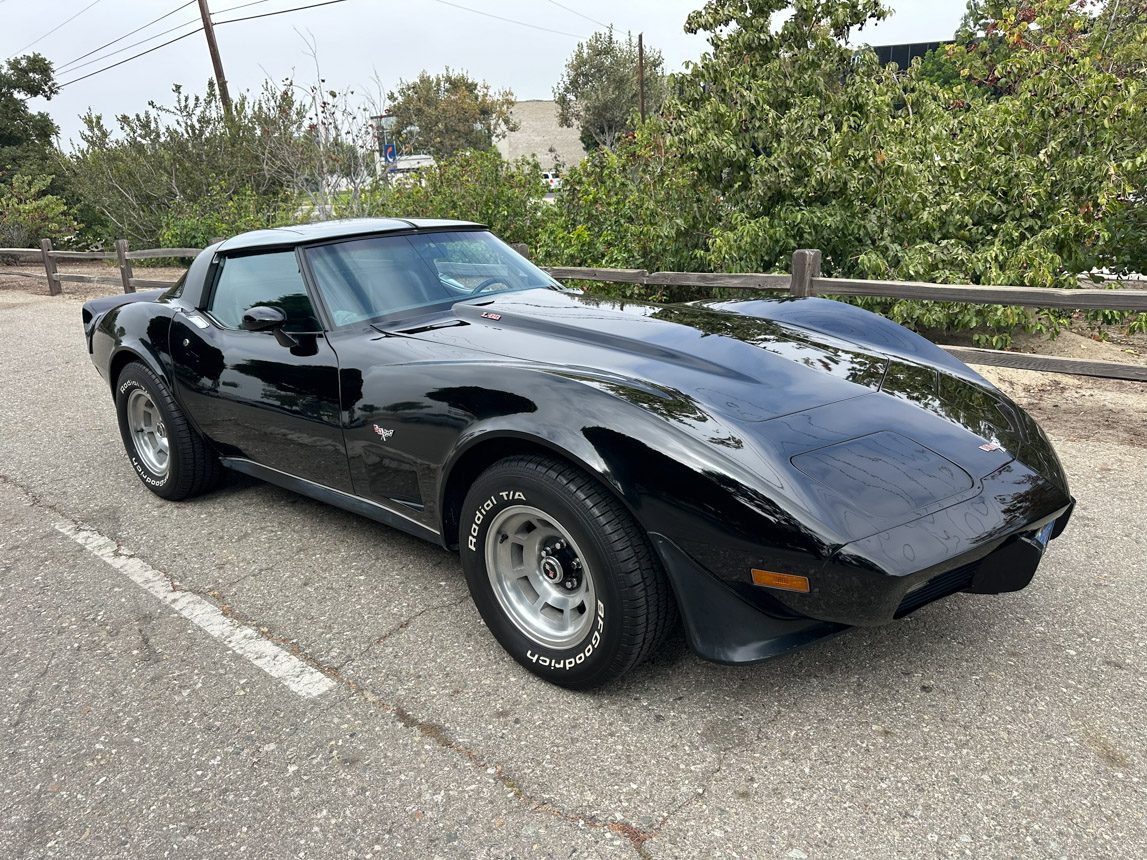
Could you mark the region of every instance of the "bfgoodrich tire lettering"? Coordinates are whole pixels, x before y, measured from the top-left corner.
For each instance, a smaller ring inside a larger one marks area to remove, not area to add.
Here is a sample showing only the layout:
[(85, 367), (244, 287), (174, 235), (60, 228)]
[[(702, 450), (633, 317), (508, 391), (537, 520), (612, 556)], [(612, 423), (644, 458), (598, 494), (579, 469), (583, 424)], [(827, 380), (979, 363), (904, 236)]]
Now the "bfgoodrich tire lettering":
[(180, 500), (197, 495), (217, 485), (223, 470), (216, 455), (188, 422), (164, 381), (142, 363), (132, 362), (125, 366), (116, 381), (115, 400), (121, 436), (129, 461), (142, 483), (158, 496), (172, 500)]
[(497, 462), (474, 482), (464, 502), (459, 535), (463, 567), (474, 602), (494, 637), (521, 665), (550, 682), (572, 688), (587, 688), (610, 682), (652, 655), (676, 621), (676, 608), (668, 585), (645, 536), (621, 504), (590, 476), (568, 465), (544, 457), (522, 456)]

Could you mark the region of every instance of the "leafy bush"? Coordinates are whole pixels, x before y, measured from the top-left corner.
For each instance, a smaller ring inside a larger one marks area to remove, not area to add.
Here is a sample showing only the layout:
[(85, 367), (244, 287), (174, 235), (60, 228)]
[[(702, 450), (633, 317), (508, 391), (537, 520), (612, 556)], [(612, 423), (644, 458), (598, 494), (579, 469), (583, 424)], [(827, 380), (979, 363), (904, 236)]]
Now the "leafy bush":
[(228, 237), (245, 231), (285, 225), (301, 220), (294, 216), (294, 206), (261, 198), (249, 189), (242, 188), (229, 195), (218, 192), (194, 203), (180, 201), (164, 218), (157, 239), (158, 247), (204, 247), (219, 237)]
[[(650, 269), (654, 270), (707, 271), (709, 264), (706, 255), (708, 233), (705, 227), (717, 218), (718, 200), (714, 194), (698, 186), (695, 174), (680, 162), (660, 123), (652, 122), (618, 142), (615, 149), (597, 148), (563, 176), (563, 189), (555, 198), (552, 215), (537, 238), (537, 258), (547, 265)], [(647, 289), (624, 287), (613, 291), (633, 295), (648, 295)]]
[(55, 241), (63, 240), (75, 233), (78, 227), (63, 199), (45, 192), (53, 181), (51, 177), (43, 176), (33, 177), (16, 174), (9, 185), (0, 185), (0, 247), (37, 247), (41, 238), (49, 238)]
[[(232, 226), (246, 223), (253, 212), (260, 213), (255, 222), (271, 218), (292, 200), (299, 185), (317, 159), (311, 156), (316, 136), (307, 134), (307, 112), (288, 83), (279, 88), (268, 84), (258, 96), (237, 98), (229, 115), (224, 111), (212, 84), (204, 96), (189, 96), (175, 86), (175, 104), (169, 108), (152, 103), (144, 113), (117, 117), (118, 134), (114, 135), (99, 115), (86, 114), (81, 146), (69, 161), (73, 188), (101, 222), (96, 225), (104, 241), (123, 237), (139, 248), (159, 245), (162, 237), (203, 235), (218, 226), (228, 233)], [(239, 210), (227, 215), (234, 200)]]
[[(687, 29), (709, 32), (711, 50), (674, 81), (663, 123), (572, 171), (544, 250), (547, 260), (588, 265), (763, 272), (787, 269), (794, 248), (821, 247), (826, 273), (850, 277), (1062, 287), (1074, 287), (1078, 274), (1098, 267), (1117, 272), (1147, 269), (1147, 122), (1146, 21), (1139, 6), (1120, 13), (1110, 3), (1097, 16), (1071, 0), (1036, 0), (1018, 5), (1002, 0), (973, 3), (960, 44), (906, 70), (881, 66), (871, 52), (853, 50), (845, 40), (850, 32), (887, 13), (877, 0), (710, 0), (689, 18)], [(916, 329), (975, 329), (985, 342), (1003, 346), (1016, 328), (1056, 330), (1063, 316), (1011, 307), (859, 300)], [(787, 6), (794, 13), (777, 28), (772, 23)]]
[(546, 190), (537, 160), (523, 159), (506, 162), (495, 149), (467, 151), (438, 161), (432, 166), (421, 169), (413, 180), (401, 179), (393, 183), (372, 205), (370, 214), (385, 217), (447, 218), (475, 221), (488, 226), (508, 243), (524, 242), (534, 248), (542, 225), (549, 213), (543, 200)]

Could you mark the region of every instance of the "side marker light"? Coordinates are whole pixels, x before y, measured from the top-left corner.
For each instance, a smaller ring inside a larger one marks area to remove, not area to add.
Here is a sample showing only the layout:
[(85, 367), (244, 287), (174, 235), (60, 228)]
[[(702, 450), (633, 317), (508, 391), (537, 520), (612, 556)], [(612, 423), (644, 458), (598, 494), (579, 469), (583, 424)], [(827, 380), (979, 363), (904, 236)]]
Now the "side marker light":
[(751, 573), (754, 584), (760, 586), (805, 593), (810, 592), (810, 586), (808, 578), (804, 576), (775, 572), (757, 569), (752, 569)]

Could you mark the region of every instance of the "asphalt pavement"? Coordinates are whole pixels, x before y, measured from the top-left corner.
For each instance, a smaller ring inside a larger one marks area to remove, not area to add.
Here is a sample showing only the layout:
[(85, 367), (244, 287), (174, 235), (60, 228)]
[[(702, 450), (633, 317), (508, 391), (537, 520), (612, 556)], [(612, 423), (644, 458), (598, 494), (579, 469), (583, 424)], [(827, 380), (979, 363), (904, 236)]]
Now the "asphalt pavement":
[(366, 520), (241, 477), (192, 503), (164, 503), (141, 486), (123, 454), (109, 392), (86, 357), (77, 299), (0, 291), (0, 650), (6, 682), (0, 690), (0, 857), (719, 858), (1147, 857), (1147, 573), (1143, 560), (1145, 449), (1058, 433), (1048, 424), (1079, 502), (1071, 527), (1050, 549), (1032, 586), (1004, 596), (957, 595), (887, 627), (856, 630), (757, 666), (724, 668), (692, 657), (679, 637), (654, 662), (592, 695), (565, 691), (530, 676), (500, 650), (473, 609), (454, 555)]

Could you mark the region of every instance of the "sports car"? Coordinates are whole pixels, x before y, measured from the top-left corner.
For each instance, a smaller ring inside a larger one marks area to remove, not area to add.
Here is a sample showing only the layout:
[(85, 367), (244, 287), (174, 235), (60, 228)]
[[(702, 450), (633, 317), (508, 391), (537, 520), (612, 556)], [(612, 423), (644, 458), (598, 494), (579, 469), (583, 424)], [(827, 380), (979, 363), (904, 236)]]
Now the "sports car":
[(609, 682), (657, 652), (678, 622), (697, 655), (727, 664), (761, 660), (853, 626), (884, 624), (958, 591), (992, 595), (1028, 585), (1049, 542), (1063, 532), (1074, 505), (1062, 467), (1041, 428), (1001, 391), (930, 342), (880, 316), (829, 299), (792, 297), (679, 304), (606, 300), (563, 286), (478, 224), (435, 220), (369, 219), (243, 233), (204, 250), (172, 289), (90, 300), (82, 311), (89, 353), (111, 392), (128, 461), (146, 488), (167, 500), (185, 499), (212, 489), (228, 469), (244, 473), (456, 550), (474, 602), (491, 633), (517, 662), (548, 681), (578, 689)]

